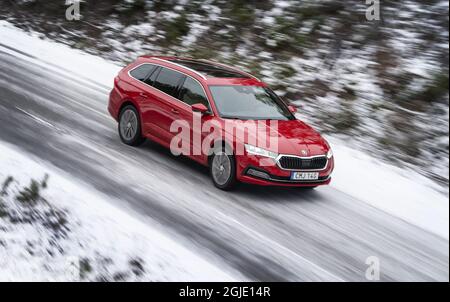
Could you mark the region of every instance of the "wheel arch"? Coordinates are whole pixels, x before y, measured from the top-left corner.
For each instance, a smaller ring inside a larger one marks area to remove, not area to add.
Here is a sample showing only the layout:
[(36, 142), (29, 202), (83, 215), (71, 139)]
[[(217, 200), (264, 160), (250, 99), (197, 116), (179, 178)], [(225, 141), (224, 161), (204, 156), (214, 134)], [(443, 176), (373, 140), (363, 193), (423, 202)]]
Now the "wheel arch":
[(233, 156), (234, 156), (234, 151), (233, 144), (230, 144), (227, 140), (223, 138), (219, 138), (211, 142), (210, 147), (210, 149), (208, 153), (208, 164), (209, 166), (212, 158), (213, 152), (215, 149), (216, 148), (220, 147), (224, 147), (226, 151), (230, 152), (229, 154)]
[(135, 102), (130, 99), (126, 99), (124, 100), (123, 100), (119, 108), (118, 113), (118, 119), (120, 116), (120, 114), (125, 107), (130, 105), (134, 107), (138, 112), (141, 117), (141, 112), (139, 107), (136, 102)]

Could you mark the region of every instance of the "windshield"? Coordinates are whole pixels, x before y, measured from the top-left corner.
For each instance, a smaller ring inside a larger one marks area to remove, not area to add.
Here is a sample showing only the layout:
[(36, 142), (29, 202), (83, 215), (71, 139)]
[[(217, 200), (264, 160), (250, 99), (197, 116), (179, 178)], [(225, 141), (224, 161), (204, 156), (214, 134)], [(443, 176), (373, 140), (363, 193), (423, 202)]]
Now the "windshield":
[(211, 92), (215, 101), (216, 107), (219, 113), (222, 118), (228, 118), (248, 120), (292, 120), (294, 117), (280, 98), (275, 95), (269, 88), (256, 86), (210, 86)]

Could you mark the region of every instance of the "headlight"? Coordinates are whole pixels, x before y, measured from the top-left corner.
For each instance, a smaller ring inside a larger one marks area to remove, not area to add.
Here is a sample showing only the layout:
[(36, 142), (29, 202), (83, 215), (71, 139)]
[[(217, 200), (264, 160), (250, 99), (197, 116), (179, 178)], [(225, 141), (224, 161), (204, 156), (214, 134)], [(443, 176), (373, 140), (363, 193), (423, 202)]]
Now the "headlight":
[(326, 156), (327, 156), (328, 159), (331, 159), (333, 157), (333, 153), (331, 149), (328, 150), (330, 151), (328, 151)]
[(245, 149), (247, 153), (260, 156), (267, 157), (275, 159), (278, 157), (278, 154), (274, 152), (263, 149), (252, 145), (245, 144)]

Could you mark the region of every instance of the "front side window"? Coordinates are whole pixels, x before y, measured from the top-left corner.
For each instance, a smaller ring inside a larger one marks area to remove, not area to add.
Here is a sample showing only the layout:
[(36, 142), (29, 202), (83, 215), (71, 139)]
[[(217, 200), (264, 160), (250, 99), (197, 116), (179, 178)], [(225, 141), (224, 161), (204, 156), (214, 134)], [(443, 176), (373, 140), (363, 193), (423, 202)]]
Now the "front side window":
[(155, 65), (148, 64), (145, 64), (141, 65), (131, 71), (130, 70), (130, 75), (134, 78), (140, 81), (144, 81), (147, 77), (156, 67)]
[(295, 118), (281, 99), (271, 90), (269, 88), (256, 86), (209, 86), (214, 99), (216, 107), (221, 117), (226, 118), (249, 120), (293, 120)]
[(154, 82), (153, 86), (158, 89), (174, 97), (176, 97), (177, 87), (180, 81), (184, 76), (184, 75), (178, 72), (165, 68), (161, 68), (161, 71), (160, 71), (158, 76)]
[(205, 105), (205, 106), (209, 108), (209, 104), (206, 96), (203, 89), (200, 84), (196, 81), (189, 77), (187, 77), (181, 89), (180, 94), (180, 100), (189, 105), (195, 105), (193, 104), (201, 103)]

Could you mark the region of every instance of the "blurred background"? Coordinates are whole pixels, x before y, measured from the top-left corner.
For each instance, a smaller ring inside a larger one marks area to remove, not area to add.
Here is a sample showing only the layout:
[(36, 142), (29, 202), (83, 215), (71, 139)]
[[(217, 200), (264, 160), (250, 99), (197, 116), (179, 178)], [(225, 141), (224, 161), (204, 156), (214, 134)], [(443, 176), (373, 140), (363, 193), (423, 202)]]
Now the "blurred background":
[(142, 54), (167, 54), (212, 59), (240, 67), (253, 73), (267, 82), (285, 99), (301, 107), (300, 114), (322, 132), (343, 138), (353, 147), (370, 153), (378, 159), (414, 169), (444, 186), (449, 186), (449, 109), (448, 2), (437, 0), (403, 1), (381, 1), (381, 21), (366, 20), (366, 2), (361, 0), (341, 1), (300, 1), (278, 0), (256, 1), (220, 0), (198, 1), (175, 0), (171, 1), (125, 0), (84, 1), (81, 5), (82, 20), (78, 21), (66, 21), (64, 13), (67, 7), (63, 1), (33, 0), (1, 0), (0, 17), (24, 29), (41, 32), (47, 37), (124, 65)]
[[(253, 280), (262, 281), (448, 281), (449, 261), (449, 117), (448, 0), (380, 1), (380, 20), (367, 20), (366, 14), (371, 5), (366, 0), (268, 1), (207, 0), (203, 1), (87, 0), (81, 2), (81, 20), (66, 20), (66, 10), (74, 0), (0, 0), (0, 182), (0, 280), (179, 281)], [(130, 148), (119, 141), (116, 123), (107, 112), (108, 97), (114, 77), (122, 67), (143, 54), (159, 54), (211, 59), (239, 67), (254, 74), (269, 84), (287, 101), (299, 108), (299, 117), (323, 133), (332, 146), (337, 161), (332, 183), (314, 191), (242, 185), (232, 192), (219, 191), (212, 185), (207, 169), (183, 157), (174, 157), (168, 150), (148, 140), (141, 148)], [(367, 276), (371, 258), (382, 264), (377, 279)]]

